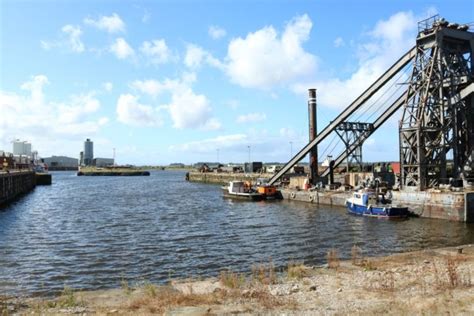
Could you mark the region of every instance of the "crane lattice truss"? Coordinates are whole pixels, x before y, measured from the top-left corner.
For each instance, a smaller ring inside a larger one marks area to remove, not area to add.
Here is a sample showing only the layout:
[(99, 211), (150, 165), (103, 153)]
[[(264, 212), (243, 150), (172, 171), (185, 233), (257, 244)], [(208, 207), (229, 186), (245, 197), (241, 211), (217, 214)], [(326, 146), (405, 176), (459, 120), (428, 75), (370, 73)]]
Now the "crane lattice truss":
[[(388, 105), (383, 105), (383, 112), (371, 123), (371, 128), (360, 132), (346, 143), (346, 147), (334, 161), (334, 167), (339, 165), (396, 112), (404, 105), (404, 113), (400, 129), (402, 173), (405, 185), (415, 185), (422, 189), (421, 184), (435, 183), (447, 170), (440, 168), (441, 163), (446, 166), (446, 155), (448, 147), (452, 149), (457, 174), (460, 174), (462, 168), (467, 169), (471, 168), (474, 160), (474, 126), (473, 107), (474, 97), (470, 97), (474, 91), (472, 59), (472, 48), (474, 44), (473, 34), (464, 27), (430, 23), (421, 29), (417, 40), (417, 44), (398, 60), (366, 90), (344, 110), (311, 141), (304, 147), (269, 180), (269, 184), (273, 184), (339, 127), (345, 123), (350, 123), (350, 117), (364, 106), (378, 91), (387, 86), (389, 82), (409, 64), (413, 63), (413, 71), (408, 89)], [(330, 171), (328, 167), (319, 177), (326, 177)], [(442, 159), (439, 164), (436, 159)], [(426, 38), (431, 40), (421, 41)]]
[(361, 138), (364, 133), (371, 133), (373, 129), (373, 124), (369, 123), (357, 122), (343, 122), (336, 128), (336, 132), (343, 142), (346, 148), (347, 162), (347, 170), (350, 170), (352, 166), (357, 165), (361, 172), (363, 167), (362, 154), (362, 143), (359, 145), (351, 152), (351, 145), (357, 142), (357, 140)]
[[(448, 182), (448, 178), (460, 179), (470, 176), (466, 175), (473, 167), (474, 137), (474, 98), (468, 95), (472, 92), (474, 34), (464, 27), (460, 27), (456, 24), (449, 24), (443, 20), (435, 17), (428, 21), (424, 21), (416, 42), (416, 53), (400, 126), (400, 145), (401, 183), (404, 188), (414, 188), (422, 190)], [(447, 170), (447, 159), (453, 159), (453, 170)]]

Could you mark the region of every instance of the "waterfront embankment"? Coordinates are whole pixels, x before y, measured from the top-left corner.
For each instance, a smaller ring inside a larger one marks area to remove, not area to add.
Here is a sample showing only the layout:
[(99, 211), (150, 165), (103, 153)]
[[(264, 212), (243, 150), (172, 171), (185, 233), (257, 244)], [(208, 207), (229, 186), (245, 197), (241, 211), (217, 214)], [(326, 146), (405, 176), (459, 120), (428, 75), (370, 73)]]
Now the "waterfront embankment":
[[(435, 190), (431, 190), (419, 192), (415, 191), (393, 191), (393, 204), (407, 206), (412, 214), (422, 217), (464, 222), (474, 222), (474, 191), (461, 192), (457, 192), (446, 190)], [(284, 200), (291, 200), (319, 205), (338, 206), (345, 206), (345, 200), (353, 194), (349, 191), (335, 191), (331, 190), (317, 191), (309, 191), (292, 188), (285, 188), (281, 190)], [(190, 172), (188, 175), (189, 181), (218, 184), (223, 184), (233, 180), (246, 180), (254, 182), (258, 178), (264, 177), (269, 178), (272, 174), (253, 174), (249, 175), (241, 173), (212, 173)]]
[(144, 170), (137, 168), (119, 168), (117, 167), (109, 168), (81, 167), (77, 173), (78, 176), (149, 176), (151, 172)]
[(236, 180), (249, 181), (255, 183), (258, 178), (267, 178), (271, 177), (271, 174), (250, 173), (226, 173), (204, 172), (200, 172), (192, 171), (187, 173), (187, 180), (193, 182), (198, 182), (203, 183), (224, 185), (230, 183), (228, 182)]
[(32, 190), (36, 185), (36, 180), (35, 173), (30, 170), (11, 170), (7, 171), (0, 171), (0, 207), (6, 204), (24, 194)]
[(295, 262), (290, 262), (284, 271), (276, 271), (271, 262), (253, 267), (252, 273), (245, 275), (226, 270), (222, 271), (219, 277), (206, 279), (176, 280), (160, 286), (147, 282), (134, 286), (123, 281), (121, 288), (109, 290), (76, 292), (67, 287), (57, 298), (34, 298), (0, 297), (0, 311), (4, 314), (37, 315), (52, 314), (58, 315), (69, 314), (106, 315), (112, 314), (125, 315), (216, 315), (283, 314), (290, 315), (311, 314), (337, 315), (346, 314), (362, 315), (399, 314), (430, 315), (472, 315), (474, 311), (474, 248), (472, 244), (464, 246), (424, 250), (381, 257), (366, 258), (357, 246), (352, 248), (352, 260), (340, 261), (336, 249), (328, 252), (325, 266), (314, 267)]

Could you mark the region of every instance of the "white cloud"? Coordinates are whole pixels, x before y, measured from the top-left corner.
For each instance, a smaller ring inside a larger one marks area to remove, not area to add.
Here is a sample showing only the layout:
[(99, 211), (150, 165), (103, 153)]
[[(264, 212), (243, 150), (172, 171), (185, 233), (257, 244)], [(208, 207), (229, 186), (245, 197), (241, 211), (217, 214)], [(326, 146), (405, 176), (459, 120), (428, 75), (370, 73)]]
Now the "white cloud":
[(168, 106), (171, 117), (173, 121), (173, 126), (177, 129), (206, 127), (206, 123), (208, 122), (211, 112), (211, 108), (207, 97), (201, 94), (196, 94), (189, 88), (179, 93), (173, 93), (171, 102)]
[(197, 69), (201, 67), (202, 63), (205, 63), (211, 66), (215, 67), (219, 69), (223, 69), (224, 65), (220, 61), (214, 57), (208, 52), (202, 48), (196, 45), (192, 44), (188, 44), (186, 50), (186, 54), (184, 60), (184, 64), (188, 67), (192, 69)]
[(201, 66), (202, 62), (205, 57), (207, 53), (205, 50), (198, 46), (192, 44), (188, 44), (187, 47), (186, 53), (185, 57), (184, 62), (187, 67), (193, 68), (197, 68)]
[[(82, 29), (78, 26), (68, 25), (64, 25), (61, 32), (65, 33), (68, 37), (68, 42), (67, 40), (68, 45), (72, 51), (80, 53), (84, 51), (84, 45), (80, 38), (82, 34)], [(46, 45), (42, 43), (43, 48), (47, 47), (49, 45)]]
[(334, 41), (334, 47), (338, 48), (341, 47), (345, 46), (345, 42), (342, 37), (337, 37)]
[(151, 42), (147, 41), (143, 42), (142, 46), (140, 47), (140, 51), (147, 57), (148, 57), (151, 63), (156, 64), (163, 64), (176, 59), (176, 58), (168, 47), (164, 39), (158, 39), (156, 40), (152, 40)]
[(54, 46), (53, 43), (43, 40), (40, 40), (40, 42), (42, 49), (47, 50), (49, 50)]
[(139, 97), (129, 94), (121, 94), (117, 102), (116, 112), (117, 112), (117, 120), (128, 125), (137, 126), (157, 126), (162, 124), (161, 120), (158, 115), (158, 110), (153, 109), (151, 106), (147, 105), (140, 104), (138, 101)]
[(305, 51), (302, 46), (308, 39), (312, 26), (312, 22), (307, 14), (296, 17), (287, 24), (283, 33), (279, 36), (277, 31), (271, 26), (265, 27), (253, 33), (249, 33), (244, 39), (240, 38), (234, 39), (230, 42), (228, 49), (226, 69), (227, 74), (232, 81), (244, 87), (250, 87), (266, 89), (270, 88), (275, 85), (289, 83), (302, 78), (314, 72), (317, 60), (315, 56)]
[(110, 33), (114, 33), (121, 32), (125, 31), (125, 24), (120, 17), (120, 16), (115, 13), (114, 13), (110, 16), (101, 16), (97, 19), (96, 20), (88, 17), (83, 20), (84, 24), (92, 26), (104, 31), (106, 31)]
[(160, 81), (151, 79), (147, 80), (135, 80), (130, 84), (131, 88), (135, 89), (152, 97), (155, 98), (162, 94), (166, 92), (179, 93), (187, 89), (196, 79), (195, 73), (188, 73), (183, 75), (182, 79), (166, 79), (161, 82)]
[(130, 57), (134, 57), (135, 53), (132, 47), (130, 47), (128, 43), (122, 38), (117, 38), (115, 42), (110, 46), (110, 51), (115, 54), (118, 59), (125, 59)]
[(327, 106), (337, 108), (343, 108), (347, 106), (385, 71), (401, 56), (412, 47), (415, 43), (417, 28), (417, 21), (423, 18), (420, 16), (416, 16), (410, 11), (407, 12), (399, 12), (393, 15), (386, 20), (379, 21), (373, 29), (366, 34), (369, 38), (369, 40), (359, 45), (357, 54), (358, 60), (358, 66), (355, 72), (347, 79), (342, 79), (335, 77), (325, 78), (301, 83), (293, 85), (293, 91), (305, 96), (309, 87), (318, 87), (318, 103)]
[(211, 118), (207, 120), (201, 127), (202, 130), (211, 131), (220, 130), (222, 127), (222, 123), (216, 118)]
[(207, 153), (213, 151), (217, 148), (223, 149), (228, 148), (239, 146), (244, 146), (248, 145), (248, 136), (244, 134), (236, 134), (232, 135), (225, 135), (199, 141), (195, 141), (182, 144), (174, 145), (170, 146), (170, 151), (189, 152), (194, 152)]
[(266, 120), (266, 114), (264, 113), (248, 113), (250, 114), (242, 115), (238, 116), (236, 120), (237, 123), (245, 123), (260, 122)]
[(298, 134), (294, 129), (286, 127), (284, 127), (279, 130), (279, 133), (282, 138), (289, 139), (296, 139), (298, 138)]
[(226, 36), (226, 30), (218, 26), (210, 26), (208, 30), (208, 33), (211, 38), (215, 39), (219, 39)]
[(170, 151), (175, 152), (182, 152), (191, 154), (195, 157), (209, 157), (209, 153), (219, 148), (222, 160), (234, 162), (241, 161), (248, 161), (249, 146), (250, 146), (251, 156), (251, 160), (268, 161), (285, 161), (290, 158), (291, 150), (289, 141), (291, 141), (294, 153), (307, 143), (307, 135), (298, 135), (290, 128), (284, 129), (290, 132), (291, 139), (287, 137), (290, 135), (274, 135), (270, 134), (264, 129), (248, 129), (246, 133), (242, 133), (227, 135), (222, 135), (217, 137), (193, 141), (185, 143), (170, 146)]
[(74, 123), (82, 120), (85, 115), (96, 112), (100, 107), (100, 102), (95, 98), (93, 93), (71, 96), (70, 101), (66, 104), (58, 104), (58, 114), (60, 122), (69, 123)]
[(143, 23), (147, 23), (149, 22), (151, 18), (151, 13), (150, 15), (149, 11), (145, 10), (144, 15), (143, 13), (142, 21)]
[(132, 82), (130, 86), (134, 89), (155, 98), (165, 93), (171, 94), (171, 100), (169, 104), (163, 105), (160, 107), (167, 109), (173, 122), (173, 127), (180, 129), (186, 128), (212, 130), (218, 129), (222, 126), (216, 119), (211, 116), (212, 110), (209, 99), (204, 95), (195, 93), (190, 85), (197, 79), (194, 73), (188, 73), (183, 75), (181, 79), (165, 79), (164, 81), (150, 80), (137, 81)]
[(225, 104), (233, 110), (236, 110), (240, 105), (239, 101), (234, 99), (230, 99), (232, 100), (228, 100)]
[(165, 83), (159, 82), (160, 81), (149, 79), (151, 80), (137, 80), (133, 81), (130, 85), (130, 87), (141, 92), (149, 95), (155, 98), (161, 94), (167, 89), (167, 85), (165, 81)]
[(103, 117), (99, 119), (98, 123), (100, 126), (104, 126), (104, 125), (108, 124), (109, 120), (110, 122), (109, 118), (105, 117)]
[(104, 82), (103, 85), (104, 90), (106, 90), (108, 92), (112, 91), (113, 87), (113, 83), (111, 82)]
[[(92, 92), (70, 96), (66, 100), (58, 101), (49, 101), (45, 93), (45, 87), (50, 84), (48, 78), (43, 75), (36, 75), (20, 86), (26, 93), (14, 93), (0, 90), (0, 106), (1, 110), (0, 121), (1, 133), (0, 146), (7, 150), (11, 147), (8, 141), (14, 138), (18, 138), (30, 140), (36, 149), (40, 149), (40, 154), (51, 153), (57, 154), (76, 153), (76, 149), (71, 144), (79, 140), (96, 134), (103, 125), (107, 123), (107, 118), (96, 118), (96, 114), (101, 106), (100, 102)], [(61, 152), (56, 151), (61, 148)]]

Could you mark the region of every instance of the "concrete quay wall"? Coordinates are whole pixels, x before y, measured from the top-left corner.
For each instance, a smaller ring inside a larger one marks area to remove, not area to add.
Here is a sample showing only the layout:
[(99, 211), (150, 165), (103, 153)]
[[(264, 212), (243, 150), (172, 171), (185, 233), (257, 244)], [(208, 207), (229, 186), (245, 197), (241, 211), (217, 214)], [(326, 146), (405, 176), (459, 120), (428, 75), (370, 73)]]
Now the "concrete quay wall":
[[(398, 205), (407, 206), (411, 212), (422, 217), (465, 222), (474, 222), (474, 192), (449, 192), (425, 191), (421, 192), (399, 191), (393, 191), (393, 204)], [(282, 189), (281, 192), (284, 199), (316, 204), (335, 206), (345, 206), (345, 202), (352, 194), (351, 192), (337, 191), (309, 191), (290, 189)], [(242, 174), (216, 173), (209, 173), (189, 172), (189, 181), (218, 184), (225, 184), (233, 180), (248, 180), (253, 182), (260, 177), (268, 177), (272, 175), (255, 174), (251, 175)]]
[(470, 222), (474, 222), (474, 192), (458, 192), (424, 191), (403, 191), (393, 191), (393, 204), (398, 204), (408, 206), (410, 211), (422, 217), (442, 219), (454, 221)]
[(317, 204), (335, 206), (345, 206), (346, 199), (350, 197), (352, 193), (351, 192), (325, 191), (310, 191), (286, 189), (282, 189), (281, 192), (284, 199), (310, 203)]
[[(412, 213), (422, 217), (465, 222), (474, 222), (474, 192), (427, 192), (429, 191), (419, 192), (393, 191), (393, 205), (407, 206)], [(284, 199), (324, 205), (339, 206), (345, 206), (345, 202), (352, 194), (352, 192), (312, 191), (298, 191), (290, 189), (282, 189), (281, 191)]]
[(2, 206), (13, 200), (23, 194), (27, 193), (33, 189), (36, 185), (36, 179), (34, 171), (11, 171), (9, 172), (0, 172), (0, 206)]
[(194, 182), (200, 182), (205, 183), (225, 185), (231, 181), (250, 181), (254, 183), (259, 178), (266, 177), (268, 179), (269, 175), (262, 174), (258, 174), (252, 173), (254, 174), (236, 173), (225, 173), (203, 172), (204, 173), (198, 172), (189, 172), (189, 181)]

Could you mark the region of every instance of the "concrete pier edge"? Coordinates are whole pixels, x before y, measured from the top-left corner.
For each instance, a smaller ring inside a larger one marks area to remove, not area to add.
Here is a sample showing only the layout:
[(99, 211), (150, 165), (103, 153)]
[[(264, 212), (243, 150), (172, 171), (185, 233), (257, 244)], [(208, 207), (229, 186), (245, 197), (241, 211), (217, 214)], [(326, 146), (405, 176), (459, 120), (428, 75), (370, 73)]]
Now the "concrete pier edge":
[[(468, 222), (474, 222), (474, 192), (456, 192), (434, 190), (430, 191), (413, 192), (407, 191), (393, 191), (393, 204), (408, 206), (410, 212), (421, 217), (440, 219), (453, 221)], [(345, 201), (352, 193), (348, 191), (309, 191), (290, 189), (281, 189), (283, 200), (291, 200), (319, 205), (323, 205), (345, 207)], [(266, 174), (249, 174), (211, 173), (189, 172), (189, 181), (223, 185), (233, 180), (241, 180), (254, 182), (257, 178), (268, 177)]]

